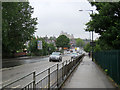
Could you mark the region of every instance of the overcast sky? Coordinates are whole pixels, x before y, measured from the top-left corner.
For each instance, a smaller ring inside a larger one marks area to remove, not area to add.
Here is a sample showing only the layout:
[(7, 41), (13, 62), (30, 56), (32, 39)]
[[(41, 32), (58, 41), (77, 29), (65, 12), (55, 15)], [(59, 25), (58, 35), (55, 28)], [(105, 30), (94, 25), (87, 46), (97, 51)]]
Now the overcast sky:
[[(87, 11), (81, 11), (83, 12), (77, 11), (81, 9), (84, 10), (88, 10), (92, 9), (95, 10), (95, 7), (91, 7), (90, 3), (86, 0), (29, 0), (30, 4), (34, 9), (33, 17), (37, 17), (38, 18), (37, 23), (38, 21), (37, 29), (35, 34), (36, 36), (40, 36), (42, 37), (47, 35), (48, 37), (53, 35), (57, 37), (58, 37), (61, 31), (68, 32), (66, 33), (72, 34), (75, 36), (73, 37), (85, 39), (90, 39), (90, 33), (84, 30), (86, 26), (85, 25), (90, 19), (89, 13), (92, 13)], [(94, 39), (95, 39), (99, 36), (96, 34), (94, 34)]]

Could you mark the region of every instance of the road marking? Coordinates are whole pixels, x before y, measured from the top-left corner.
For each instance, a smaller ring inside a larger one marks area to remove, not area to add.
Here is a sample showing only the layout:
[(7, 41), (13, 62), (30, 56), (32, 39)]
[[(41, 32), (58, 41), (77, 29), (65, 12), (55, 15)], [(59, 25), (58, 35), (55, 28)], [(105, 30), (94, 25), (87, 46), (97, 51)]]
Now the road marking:
[(22, 85), (19, 85), (15, 86), (10, 88), (17, 88), (21, 86)]
[(11, 80), (11, 79), (4, 81), (1, 83), (0, 84), (3, 84)]

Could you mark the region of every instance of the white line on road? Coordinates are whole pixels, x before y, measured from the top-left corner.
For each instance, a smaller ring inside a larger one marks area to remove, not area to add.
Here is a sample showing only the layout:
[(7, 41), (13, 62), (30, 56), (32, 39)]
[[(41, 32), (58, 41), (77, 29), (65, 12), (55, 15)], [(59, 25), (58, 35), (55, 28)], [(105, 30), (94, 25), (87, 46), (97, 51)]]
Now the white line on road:
[(10, 88), (17, 88), (21, 86), (22, 85), (19, 85), (15, 86)]
[(3, 84), (11, 80), (12, 79), (9, 79), (1, 83), (0, 84)]

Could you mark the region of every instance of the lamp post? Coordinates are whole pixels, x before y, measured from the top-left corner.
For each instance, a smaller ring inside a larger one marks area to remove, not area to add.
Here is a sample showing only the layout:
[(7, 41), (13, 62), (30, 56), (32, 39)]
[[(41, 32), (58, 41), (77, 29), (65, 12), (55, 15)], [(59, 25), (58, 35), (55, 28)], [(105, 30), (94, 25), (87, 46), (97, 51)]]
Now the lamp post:
[[(93, 29), (92, 31), (92, 62), (93, 60)], [(93, 10), (78, 10), (81, 11), (91, 11), (93, 15)]]

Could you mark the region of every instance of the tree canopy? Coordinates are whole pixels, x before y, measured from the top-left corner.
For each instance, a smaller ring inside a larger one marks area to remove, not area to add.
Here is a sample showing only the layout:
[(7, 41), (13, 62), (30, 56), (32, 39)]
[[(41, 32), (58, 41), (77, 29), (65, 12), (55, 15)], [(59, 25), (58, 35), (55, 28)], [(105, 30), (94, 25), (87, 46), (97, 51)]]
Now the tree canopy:
[[(44, 39), (42, 38), (36, 37), (38, 38), (34, 37), (33, 36), (32, 40), (30, 40), (29, 44), (28, 51), (30, 51), (30, 54), (34, 55), (43, 56), (41, 55), (46, 55), (50, 54), (55, 51), (55, 46), (52, 44), (50, 44), (46, 43)], [(38, 40), (42, 41), (42, 48), (40, 51), (38, 48), (38, 44), (37, 46), (38, 42), (37, 44)]]
[(58, 47), (62, 47), (62, 48), (66, 47), (70, 47), (70, 43), (69, 45), (70, 39), (68, 38), (64, 35), (60, 35), (56, 40), (56, 46)]
[(84, 51), (88, 52), (92, 51), (92, 46), (91, 48), (90, 43), (87, 43), (84, 48)]
[(2, 47), (3, 51), (2, 49), (3, 57), (4, 55), (8, 55), (12, 54), (18, 50), (23, 49), (24, 47), (25, 42), (31, 39), (32, 38), (34, 33), (36, 29), (36, 26), (34, 26), (38, 23), (36, 22), (37, 18), (32, 18), (33, 9), (29, 4), (29, 2), (3, 2), (2, 5)]
[(76, 46), (79, 47), (83, 47), (84, 45), (84, 41), (82, 39), (78, 38), (76, 40)]
[(103, 2), (105, 3), (101, 2), (103, 3), (99, 2), (92, 2), (91, 4), (96, 6), (96, 11), (97, 9), (98, 13), (92, 14), (90, 15), (92, 19), (93, 20), (90, 20), (87, 24), (86, 23), (87, 27), (86, 31), (92, 31), (92, 30), (99, 34), (100, 36), (99, 41), (98, 39), (99, 45), (100, 45), (102, 49), (108, 49), (106, 50), (113, 49), (120, 49), (119, 44), (120, 46), (120, 30), (119, 32), (120, 26), (120, 2)]

